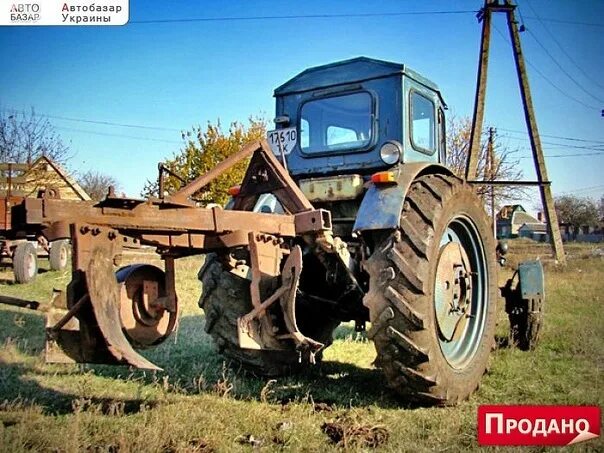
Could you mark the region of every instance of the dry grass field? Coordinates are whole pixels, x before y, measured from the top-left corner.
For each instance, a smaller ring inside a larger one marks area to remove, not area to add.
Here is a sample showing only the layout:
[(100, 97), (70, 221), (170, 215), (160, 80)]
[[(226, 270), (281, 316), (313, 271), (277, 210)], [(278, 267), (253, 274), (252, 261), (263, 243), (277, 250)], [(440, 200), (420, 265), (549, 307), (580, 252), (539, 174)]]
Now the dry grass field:
[[(604, 259), (595, 246), (569, 245), (570, 262), (564, 269), (546, 259), (546, 316), (542, 342), (533, 354), (506, 347), (507, 321), (501, 307), (497, 349), (477, 394), (455, 408), (419, 408), (411, 406), (386, 389), (381, 373), (370, 365), (375, 355), (373, 345), (346, 324), (338, 328), (334, 344), (325, 353), (324, 362), (301, 375), (269, 380), (247, 374), (224, 363), (204, 332), (204, 314), (196, 307), (200, 288), (195, 275), (202, 261), (198, 257), (178, 261), (177, 284), (182, 310), (178, 331), (164, 345), (143, 354), (164, 368), (163, 372), (152, 373), (121, 367), (90, 365), (52, 365), (44, 363), (44, 306), (53, 288), (66, 285), (70, 273), (42, 272), (34, 284), (14, 285), (9, 269), (0, 270), (0, 295), (44, 302), (37, 310), (0, 305), (0, 451), (104, 452), (249, 451), (330, 451), (334, 450), (419, 451), (478, 449), (476, 438), (476, 410), (480, 404), (575, 404), (604, 405)], [(547, 256), (547, 246), (519, 241), (511, 243), (510, 263), (524, 256)], [(602, 438), (574, 447), (579, 450), (604, 450)], [(511, 270), (502, 270), (503, 279)]]

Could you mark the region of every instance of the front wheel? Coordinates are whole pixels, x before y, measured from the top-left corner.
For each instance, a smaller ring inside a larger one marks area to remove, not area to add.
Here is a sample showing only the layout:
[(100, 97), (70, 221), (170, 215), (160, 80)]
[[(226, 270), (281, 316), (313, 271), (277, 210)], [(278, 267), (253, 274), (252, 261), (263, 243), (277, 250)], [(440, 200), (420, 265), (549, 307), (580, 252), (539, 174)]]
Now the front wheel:
[(401, 217), (401, 227), (386, 237), (377, 247), (365, 266), (370, 276), (370, 289), (363, 302), (369, 308), (372, 325), (370, 335), (374, 341), (378, 355), (376, 363), (382, 367), (390, 386), (409, 399), (424, 404), (450, 405), (466, 398), (476, 389), (487, 366), (494, 340), (497, 288), (495, 247), (487, 216), (473, 190), (456, 178), (439, 175), (428, 175), (417, 178), (408, 191)]

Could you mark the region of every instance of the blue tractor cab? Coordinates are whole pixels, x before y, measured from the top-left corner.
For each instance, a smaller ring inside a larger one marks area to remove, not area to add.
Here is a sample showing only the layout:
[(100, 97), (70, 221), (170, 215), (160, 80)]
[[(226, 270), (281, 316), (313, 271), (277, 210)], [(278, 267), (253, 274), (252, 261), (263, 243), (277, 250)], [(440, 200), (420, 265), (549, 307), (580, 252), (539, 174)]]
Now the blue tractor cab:
[(287, 156), (288, 171), (296, 178), (355, 173), (366, 176), (374, 172), (390, 168), (400, 163), (420, 162), (445, 163), (445, 104), (437, 86), (405, 65), (363, 57), (307, 69), (273, 91), (276, 98), (276, 122), (278, 128), (297, 128), (298, 140)]
[[(334, 233), (348, 240), (357, 232), (397, 228), (406, 193), (413, 181), (422, 174), (431, 173), (452, 174), (444, 165), (446, 150), (444, 103), (437, 85), (405, 66), (406, 65), (362, 57), (307, 69), (276, 89), (276, 130), (268, 133), (273, 152), (285, 155), (287, 168), (309, 200), (316, 206), (331, 211)], [(371, 176), (377, 172), (389, 170), (394, 173), (389, 176), (395, 184), (376, 185), (370, 182)]]

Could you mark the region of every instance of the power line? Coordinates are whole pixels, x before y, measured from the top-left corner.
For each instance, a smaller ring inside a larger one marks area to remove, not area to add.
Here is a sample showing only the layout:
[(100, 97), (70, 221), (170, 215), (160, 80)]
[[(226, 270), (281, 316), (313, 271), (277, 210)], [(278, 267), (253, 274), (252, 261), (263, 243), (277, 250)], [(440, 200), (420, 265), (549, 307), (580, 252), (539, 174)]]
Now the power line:
[[(544, 157), (549, 158), (564, 158), (571, 157), (592, 156), (599, 156), (604, 155), (604, 152), (594, 152), (592, 153), (582, 153), (568, 154), (548, 155), (544, 155)], [(532, 156), (519, 156), (518, 159), (531, 159), (534, 157)]]
[[(604, 144), (604, 141), (598, 140), (594, 140), (584, 139), (573, 137), (569, 137), (554, 135), (544, 134), (540, 134), (541, 137), (545, 137), (565, 140), (572, 141), (591, 143)], [(496, 127), (497, 130), (506, 132), (523, 134), (524, 136), (528, 132), (517, 130), (509, 129), (498, 127)]]
[[(585, 22), (579, 21), (572, 21), (553, 18), (550, 18), (542, 17), (541, 20), (548, 22), (566, 24), (586, 26), (600, 27), (604, 28), (604, 23)], [(531, 16), (525, 16), (526, 18), (531, 19), (537, 19), (537, 17)]]
[[(103, 125), (114, 126), (129, 128), (175, 132), (182, 132), (181, 129), (168, 128), (156, 126), (152, 126), (136, 124), (130, 124), (90, 119), (67, 117), (34, 112), (35, 115), (48, 118), (67, 121), (87, 123)], [(15, 113), (25, 115), (26, 112), (15, 109), (7, 108), (3, 110)]]
[(527, 0), (527, 3), (526, 3), (542, 26), (557, 46), (568, 59), (583, 75), (587, 79), (600, 88), (604, 90), (604, 86), (602, 85), (596, 80), (589, 75), (575, 60), (564, 48), (556, 37), (547, 26), (540, 17), (535, 10), (529, 1)]
[(137, 20), (131, 21), (127, 24), (147, 24), (170, 23), (210, 22), (227, 22), (248, 21), (271, 20), (315, 19), (348, 18), (387, 17), (409, 16), (416, 15), (437, 15), (460, 14), (476, 14), (477, 10), (445, 10), (443, 11), (416, 11), (394, 12), (370, 13), (345, 13), (323, 14), (278, 15), (264, 16), (235, 16), (213, 17), (184, 18)]
[[(567, 148), (593, 150), (599, 151), (600, 150), (604, 151), (601, 147), (597, 146), (570, 145), (568, 144), (551, 142), (547, 141), (540, 142), (545, 145), (549, 145), (558, 146), (565, 148)], [(525, 141), (529, 141), (529, 138), (525, 137), (515, 137), (508, 135), (503, 134), (498, 136), (512, 140)]]
[(130, 136), (131, 135), (118, 134), (102, 132), (70, 128), (56, 126), (52, 126), (56, 129), (73, 132), (89, 134), (93, 135), (113, 137), (124, 138), (133, 140), (148, 141), (164, 143), (173, 144), (178, 144), (182, 145), (184, 143), (177, 141), (160, 139), (148, 137)]
[(570, 191), (565, 191), (560, 193), (559, 195), (572, 194), (576, 194), (586, 192), (599, 191), (603, 189), (604, 189), (604, 185), (596, 185), (598, 186), (593, 186), (580, 188)]
[(546, 54), (554, 63), (561, 71), (564, 74), (578, 87), (585, 93), (590, 97), (596, 101), (604, 103), (604, 100), (601, 99), (595, 96), (584, 88), (554, 57), (529, 28), (525, 29), (528, 33), (537, 43)]
[[(579, 99), (572, 96), (565, 91), (557, 85), (546, 76), (534, 65), (527, 59), (525, 58), (526, 64), (530, 66), (533, 70), (564, 96), (590, 109), (600, 111), (600, 107), (597, 107), (586, 103)], [(494, 28), (503, 40), (508, 44), (510, 44), (507, 38), (495, 24), (493, 24)]]
[(596, 191), (602, 191), (600, 190), (604, 189), (604, 185), (598, 185), (600, 186), (595, 186), (574, 190), (573, 193), (586, 193)]
[[(161, 19), (137, 20), (129, 21), (128, 24), (178, 23), (195, 22), (228, 22), (243, 21), (266, 20), (318, 19), (343, 18), (387, 17), (393, 17), (411, 15), (436, 15), (459, 14), (476, 14), (478, 10), (444, 10), (442, 11), (420, 11), (371, 13), (313, 14), (289, 15), (261, 16), (235, 16), (213, 17), (187, 18)], [(575, 25), (599, 27), (604, 27), (604, 24), (600, 23), (564, 20), (555, 18), (541, 17), (540, 20), (548, 22)], [(533, 16), (525, 16), (530, 19), (537, 19)]]
[(601, 109), (599, 107), (586, 103), (579, 99), (569, 94), (562, 89), (553, 82), (547, 77), (534, 65), (529, 61), (525, 59), (526, 63), (539, 75), (558, 91), (566, 97), (592, 110), (600, 111)]

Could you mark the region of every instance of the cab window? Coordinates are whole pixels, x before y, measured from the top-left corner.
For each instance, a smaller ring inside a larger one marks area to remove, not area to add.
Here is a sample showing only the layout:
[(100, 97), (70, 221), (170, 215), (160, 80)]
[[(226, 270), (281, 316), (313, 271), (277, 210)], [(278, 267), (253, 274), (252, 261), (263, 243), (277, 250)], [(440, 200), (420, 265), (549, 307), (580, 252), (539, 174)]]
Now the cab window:
[(432, 101), (418, 92), (410, 91), (411, 121), (411, 138), (412, 146), (417, 150), (432, 155), (435, 151), (435, 107)]
[(307, 102), (301, 107), (300, 136), (301, 149), (305, 153), (338, 152), (363, 149), (371, 143), (374, 113), (374, 105), (372, 95), (366, 91), (318, 99)]

